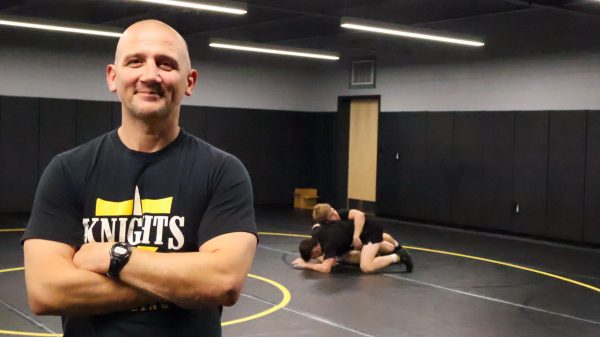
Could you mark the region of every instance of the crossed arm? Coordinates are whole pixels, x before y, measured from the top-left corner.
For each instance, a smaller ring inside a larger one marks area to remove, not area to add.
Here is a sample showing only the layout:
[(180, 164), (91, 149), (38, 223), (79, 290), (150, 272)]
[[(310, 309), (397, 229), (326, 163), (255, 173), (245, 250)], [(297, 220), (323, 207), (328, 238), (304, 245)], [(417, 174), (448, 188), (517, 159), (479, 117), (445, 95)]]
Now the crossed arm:
[(198, 252), (172, 253), (157, 253), (134, 249), (128, 263), (120, 273), (120, 281), (115, 281), (105, 276), (110, 262), (109, 249), (112, 243), (89, 243), (82, 246), (79, 251), (69, 245), (52, 241), (37, 239), (30, 239), (24, 242), (25, 262), (25, 273), (30, 309), (37, 315), (93, 315), (129, 309), (149, 304), (170, 302), (185, 308), (195, 308), (208, 302), (228, 306), (233, 305), (239, 297), (244, 280), (252, 262), (256, 246), (256, 238), (253, 234), (242, 232), (235, 232), (217, 236), (201, 246)]

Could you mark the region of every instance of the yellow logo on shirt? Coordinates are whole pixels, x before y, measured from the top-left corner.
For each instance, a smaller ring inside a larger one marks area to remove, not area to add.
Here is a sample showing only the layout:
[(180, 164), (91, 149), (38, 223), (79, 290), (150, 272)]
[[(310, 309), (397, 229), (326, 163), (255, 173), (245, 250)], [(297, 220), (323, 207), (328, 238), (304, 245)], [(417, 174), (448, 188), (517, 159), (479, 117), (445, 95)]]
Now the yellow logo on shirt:
[(159, 199), (141, 199), (138, 187), (136, 186), (133, 200), (112, 201), (96, 198), (95, 218), (83, 218), (84, 236), (84, 242), (103, 242), (112, 241), (127, 242), (142, 249), (156, 251), (159, 246), (164, 244), (163, 240), (167, 238), (167, 247), (171, 250), (179, 250), (183, 245), (185, 239), (181, 230), (185, 223), (185, 218), (180, 216), (170, 216), (173, 200), (173, 196)]
[[(109, 201), (98, 198), (96, 201), (96, 216), (123, 216), (136, 215), (133, 213), (134, 207), (134, 200), (128, 200), (119, 202)], [(141, 199), (141, 208), (145, 214), (170, 214), (173, 197), (167, 197), (169, 198), (155, 199)]]

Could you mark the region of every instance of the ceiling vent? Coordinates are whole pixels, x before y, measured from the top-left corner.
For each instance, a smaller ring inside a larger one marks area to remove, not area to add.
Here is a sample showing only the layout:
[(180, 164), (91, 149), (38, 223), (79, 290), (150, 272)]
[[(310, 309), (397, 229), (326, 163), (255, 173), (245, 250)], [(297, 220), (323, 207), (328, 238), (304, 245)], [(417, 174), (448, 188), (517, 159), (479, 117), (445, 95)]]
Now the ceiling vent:
[(375, 88), (375, 60), (372, 59), (368, 60), (353, 61), (351, 65), (350, 88)]

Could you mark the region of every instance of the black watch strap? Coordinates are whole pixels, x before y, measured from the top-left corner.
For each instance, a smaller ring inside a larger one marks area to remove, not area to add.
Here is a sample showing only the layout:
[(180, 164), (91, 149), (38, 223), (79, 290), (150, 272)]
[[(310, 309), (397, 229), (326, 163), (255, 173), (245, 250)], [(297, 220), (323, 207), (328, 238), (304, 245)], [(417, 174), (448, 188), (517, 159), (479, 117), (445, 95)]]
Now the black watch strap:
[(131, 255), (132, 250), (132, 246), (127, 243), (118, 242), (114, 243), (109, 252), (110, 256), (110, 263), (109, 268), (107, 272), (107, 276), (114, 279), (118, 279), (120, 272), (127, 263)]

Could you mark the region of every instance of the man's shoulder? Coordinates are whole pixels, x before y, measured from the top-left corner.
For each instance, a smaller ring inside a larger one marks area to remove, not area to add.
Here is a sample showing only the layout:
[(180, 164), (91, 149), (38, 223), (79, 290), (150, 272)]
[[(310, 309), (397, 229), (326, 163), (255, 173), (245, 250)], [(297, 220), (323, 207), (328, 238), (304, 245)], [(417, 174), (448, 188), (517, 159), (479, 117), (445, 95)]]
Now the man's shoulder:
[(204, 140), (182, 129), (184, 140), (190, 149), (197, 151), (204, 152), (216, 158), (223, 158), (234, 157), (233, 155)]
[(198, 157), (190, 157), (193, 158), (201, 158), (203, 162), (213, 165), (213, 167), (228, 166), (232, 165), (236, 166), (241, 165), (241, 161), (237, 157), (198, 137), (182, 129), (184, 140), (187, 150), (198, 154)]
[(342, 220), (349, 220), (350, 210), (345, 208), (343, 209), (339, 209), (337, 210), (338, 214)]

